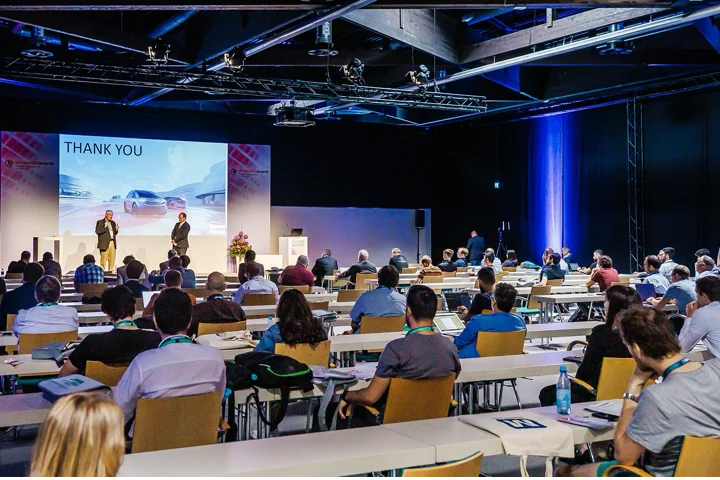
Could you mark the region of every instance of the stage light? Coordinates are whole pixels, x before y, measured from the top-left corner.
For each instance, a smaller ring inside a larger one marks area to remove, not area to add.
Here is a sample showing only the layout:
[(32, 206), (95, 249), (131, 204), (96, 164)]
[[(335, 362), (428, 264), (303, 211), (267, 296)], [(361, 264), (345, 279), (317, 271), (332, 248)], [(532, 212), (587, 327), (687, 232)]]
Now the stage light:
[(150, 61), (156, 64), (164, 64), (168, 62), (171, 48), (171, 45), (164, 42), (162, 38), (158, 38), (156, 42), (148, 47), (147, 53)]
[(243, 71), (244, 69), (246, 57), (245, 56), (242, 49), (236, 47), (232, 51), (224, 53), (224, 61), (226, 66), (234, 72), (239, 73)]
[(418, 87), (423, 87), (431, 81), (431, 74), (428, 68), (422, 63), (416, 71), (410, 71), (405, 75), (410, 77), (411, 81)]
[(332, 22), (328, 21), (316, 28), (316, 40), (315, 42), (316, 48), (309, 50), (308, 54), (312, 56), (325, 57), (334, 56), (338, 54), (337, 50), (333, 49), (332, 28)]
[(364, 69), (364, 65), (358, 58), (354, 58), (353, 60), (346, 65), (341, 67), (339, 71), (342, 71), (345, 78), (347, 80), (352, 84), (357, 85), (365, 85), (365, 82), (363, 78)]
[(291, 127), (310, 127), (315, 125), (312, 112), (313, 112), (313, 108), (296, 107), (293, 101), (292, 105), (283, 106), (278, 108), (276, 112), (276, 120), (274, 124), (276, 126)]
[(500, 182), (494, 182), (494, 187), (495, 189), (499, 189), (500, 187)]

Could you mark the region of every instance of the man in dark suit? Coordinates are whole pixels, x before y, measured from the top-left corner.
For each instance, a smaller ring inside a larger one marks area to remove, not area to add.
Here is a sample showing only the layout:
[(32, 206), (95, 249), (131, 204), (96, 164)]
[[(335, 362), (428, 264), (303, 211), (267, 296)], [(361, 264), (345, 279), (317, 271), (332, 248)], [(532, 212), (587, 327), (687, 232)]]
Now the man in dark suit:
[(322, 286), (324, 277), (327, 276), (333, 276), (334, 271), (338, 270), (338, 262), (331, 255), (331, 249), (325, 249), (322, 254), (321, 258), (318, 258), (311, 271), (316, 278), (315, 283), (316, 286)]
[(467, 248), (469, 252), (468, 259), (471, 265), (481, 265), (481, 263), (484, 258), (485, 245), (485, 241), (483, 237), (478, 235), (474, 229), (471, 233), (471, 237), (468, 241)]
[(97, 221), (95, 230), (98, 237), (98, 248), (100, 252), (100, 266), (106, 271), (114, 271), (115, 267), (116, 250), (117, 246), (116, 241), (116, 236), (120, 226), (112, 220), (113, 216), (113, 210), (107, 210), (103, 219)]
[(348, 278), (349, 285), (354, 288), (356, 281), (356, 277), (358, 273), (377, 273), (377, 267), (369, 261), (369, 253), (365, 250), (360, 250), (358, 253), (358, 263), (354, 264), (347, 270), (336, 277), (339, 279)]
[(23, 284), (19, 287), (4, 294), (0, 303), (0, 330), (4, 331), (7, 330), (7, 314), (16, 314), (21, 310), (26, 310), (37, 306), (38, 302), (35, 296), (35, 285), (40, 278), (44, 275), (44, 269), (39, 263), (29, 263), (25, 269), (23, 276)]
[(21, 255), (21, 259), (18, 261), (12, 261), (9, 265), (6, 273), (14, 273), (12, 274), (24, 273), (27, 264), (30, 262), (31, 254), (29, 251), (23, 251)]
[(254, 263), (258, 266), (259, 270), (259, 275), (264, 276), (264, 266), (256, 261), (255, 263), (256, 256), (256, 252), (252, 250), (248, 250), (245, 255), (244, 262), (238, 265), (238, 277), (241, 284), (246, 282), (250, 279), (247, 273), (246, 267), (250, 263)]
[(232, 323), (246, 320), (246, 316), (241, 306), (229, 299), (224, 298), (223, 294), (227, 287), (224, 275), (218, 272), (213, 272), (207, 276), (206, 288), (208, 293), (204, 302), (196, 304), (193, 308), (191, 324), (186, 333), (190, 336), (198, 334), (198, 325), (201, 323)]
[(54, 276), (61, 280), (62, 274), (62, 269), (59, 263), (53, 259), (53, 256), (51, 252), (45, 252), (43, 255), (43, 259), (39, 262), (43, 267), (45, 271), (45, 275), (49, 275)]
[(186, 214), (182, 211), (178, 216), (178, 222), (173, 229), (171, 236), (171, 243), (179, 255), (185, 255), (189, 246), (188, 237), (191, 227), (186, 221)]
[(178, 254), (176, 250), (172, 249), (168, 251), (168, 260), (159, 264), (160, 270), (160, 274), (163, 274), (165, 270), (169, 268), (169, 260), (175, 257), (178, 257)]

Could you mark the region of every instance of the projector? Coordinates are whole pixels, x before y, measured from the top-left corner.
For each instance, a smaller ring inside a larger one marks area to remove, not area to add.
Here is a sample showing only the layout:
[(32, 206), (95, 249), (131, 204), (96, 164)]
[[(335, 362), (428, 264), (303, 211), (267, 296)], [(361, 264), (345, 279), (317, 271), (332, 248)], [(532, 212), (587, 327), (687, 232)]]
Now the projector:
[(284, 106), (277, 109), (276, 114), (276, 120), (274, 124), (275, 126), (298, 127), (305, 127), (314, 126), (315, 124), (312, 113), (312, 109), (293, 106)]

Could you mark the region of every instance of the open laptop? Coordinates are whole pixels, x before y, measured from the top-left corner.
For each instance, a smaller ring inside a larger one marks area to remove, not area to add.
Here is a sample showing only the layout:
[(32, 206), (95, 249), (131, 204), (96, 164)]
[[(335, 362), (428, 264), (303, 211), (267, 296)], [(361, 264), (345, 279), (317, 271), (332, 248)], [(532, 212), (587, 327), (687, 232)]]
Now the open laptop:
[(647, 302), (648, 299), (655, 297), (656, 292), (653, 284), (647, 283), (642, 283), (634, 285), (640, 296), (643, 303)]
[(153, 295), (154, 295), (160, 292), (157, 291), (144, 291), (142, 292), (143, 296), (143, 307), (147, 307)]
[(458, 335), (466, 328), (456, 313), (437, 313), (433, 321), (436, 329), (442, 334), (454, 336)]
[(579, 264), (575, 263), (571, 263), (569, 264), (568, 265), (569, 269), (571, 272), (575, 272), (578, 271), (579, 267)]
[(292, 228), (290, 231), (290, 237), (301, 237), (303, 233), (303, 229), (301, 228)]
[(463, 306), (468, 309), (470, 309), (471, 303), (471, 299), (470, 295), (466, 292), (443, 292), (443, 296), (448, 309), (451, 312), (457, 311), (459, 306)]

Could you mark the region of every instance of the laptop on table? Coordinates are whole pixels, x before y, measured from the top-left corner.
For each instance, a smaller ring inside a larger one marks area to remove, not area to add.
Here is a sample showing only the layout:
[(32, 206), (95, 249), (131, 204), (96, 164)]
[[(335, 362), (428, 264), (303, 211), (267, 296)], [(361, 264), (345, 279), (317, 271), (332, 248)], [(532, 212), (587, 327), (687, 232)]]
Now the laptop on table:
[(433, 320), (435, 328), (443, 335), (457, 336), (464, 330), (465, 326), (456, 313), (438, 313)]
[(635, 285), (636, 290), (640, 296), (643, 303), (647, 303), (650, 298), (654, 298), (656, 294), (655, 289), (653, 284), (647, 283), (641, 283)]
[(459, 306), (463, 306), (468, 309), (470, 309), (471, 303), (471, 299), (470, 295), (466, 292), (443, 292), (443, 296), (448, 309), (451, 312), (457, 311)]

